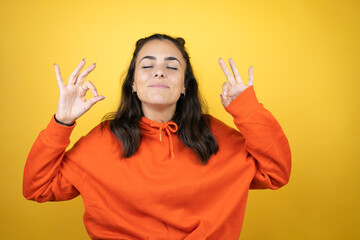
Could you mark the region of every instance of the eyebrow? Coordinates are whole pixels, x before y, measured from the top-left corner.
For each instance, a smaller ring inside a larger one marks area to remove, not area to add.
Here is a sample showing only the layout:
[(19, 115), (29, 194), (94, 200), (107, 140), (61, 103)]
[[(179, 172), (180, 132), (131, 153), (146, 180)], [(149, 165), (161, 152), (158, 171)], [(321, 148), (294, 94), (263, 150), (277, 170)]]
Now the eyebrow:
[[(171, 57), (167, 57), (163, 60), (168, 61), (175, 60), (179, 62), (180, 66), (181, 64), (180, 62), (177, 58), (173, 57), (169, 56)], [(139, 63), (144, 59), (156, 60), (156, 57), (152, 56), (144, 56), (139, 62)]]

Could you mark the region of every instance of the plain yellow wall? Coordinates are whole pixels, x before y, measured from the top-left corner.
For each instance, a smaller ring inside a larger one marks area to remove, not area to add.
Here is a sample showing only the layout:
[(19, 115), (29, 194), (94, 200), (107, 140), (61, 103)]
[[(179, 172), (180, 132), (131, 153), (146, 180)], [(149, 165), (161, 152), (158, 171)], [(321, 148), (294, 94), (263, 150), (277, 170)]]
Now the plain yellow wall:
[(89, 77), (106, 98), (80, 119), (72, 137), (72, 143), (98, 123), (105, 113), (115, 110), (119, 100), (119, 80), (129, 63), (136, 39), (158, 32), (184, 37), (203, 95), (207, 101), (210, 113), (233, 126), (231, 117), (222, 108), (219, 98), (222, 82), (226, 80), (217, 63), (218, 57), (234, 59), (243, 78), (247, 80), (247, 68), (252, 64), (254, 68), (255, 89), (259, 99), (278, 119), (290, 141), (293, 158), (292, 176), (288, 185), (276, 191), (268, 190), (258, 190), (250, 192), (242, 233), (240, 239), (265, 239), (269, 240), (290, 239), (359, 239), (360, 195), (359, 190), (360, 148), (360, 96), (360, 1), (329, 1), (300, 0), (244, 1), (226, 0), (218, 1), (0, 1), (0, 53), (1, 105), (0, 200), (0, 239), (88, 239), (82, 220), (83, 208), (81, 197), (65, 202), (41, 204), (25, 200), (22, 195), (22, 173), (28, 152), (39, 131), (44, 128), (56, 110), (58, 91), (52, 62), (58, 62), (65, 80), (83, 57), (87, 59), (87, 66), (96, 61), (98, 67)]

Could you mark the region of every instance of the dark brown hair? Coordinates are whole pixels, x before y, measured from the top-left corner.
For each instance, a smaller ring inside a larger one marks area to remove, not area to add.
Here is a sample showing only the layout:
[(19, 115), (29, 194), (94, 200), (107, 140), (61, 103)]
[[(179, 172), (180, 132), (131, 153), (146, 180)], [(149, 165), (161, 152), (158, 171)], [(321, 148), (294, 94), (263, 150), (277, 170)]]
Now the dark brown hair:
[(185, 40), (182, 38), (174, 38), (164, 34), (155, 34), (148, 37), (139, 39), (136, 44), (132, 59), (122, 86), (122, 93), (120, 103), (117, 112), (107, 114), (103, 119), (110, 120), (110, 129), (121, 143), (123, 148), (122, 156), (128, 158), (135, 154), (140, 144), (142, 137), (139, 127), (139, 122), (143, 115), (141, 106), (141, 102), (136, 95), (132, 93), (136, 60), (139, 52), (146, 43), (152, 40), (169, 40), (179, 49), (186, 63), (185, 78), (185, 84), (186, 88), (185, 96), (180, 98), (177, 102), (175, 113), (172, 119), (178, 126), (177, 134), (182, 142), (196, 154), (201, 163), (206, 164), (213, 153), (216, 154), (218, 150), (218, 145), (213, 134), (210, 130), (209, 124), (209, 117), (203, 111), (202, 102), (198, 90), (198, 85), (191, 66), (189, 56), (185, 48)]

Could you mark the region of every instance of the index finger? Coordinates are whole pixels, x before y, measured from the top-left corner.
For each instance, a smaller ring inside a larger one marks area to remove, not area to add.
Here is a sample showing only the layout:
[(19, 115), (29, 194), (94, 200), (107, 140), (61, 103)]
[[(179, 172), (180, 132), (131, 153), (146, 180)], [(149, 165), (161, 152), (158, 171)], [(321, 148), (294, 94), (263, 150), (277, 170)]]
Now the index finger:
[(238, 71), (235, 64), (234, 60), (231, 58), (229, 58), (229, 63), (233, 72), (234, 75), (237, 83), (241, 83), (240, 82), (242, 83), (242, 80)]
[(234, 78), (232, 74), (227, 67), (224, 61), (220, 58), (219, 57), (219, 62), (220, 66), (222, 69), (225, 75), (229, 82), (232, 86), (236, 85), (235, 79)]

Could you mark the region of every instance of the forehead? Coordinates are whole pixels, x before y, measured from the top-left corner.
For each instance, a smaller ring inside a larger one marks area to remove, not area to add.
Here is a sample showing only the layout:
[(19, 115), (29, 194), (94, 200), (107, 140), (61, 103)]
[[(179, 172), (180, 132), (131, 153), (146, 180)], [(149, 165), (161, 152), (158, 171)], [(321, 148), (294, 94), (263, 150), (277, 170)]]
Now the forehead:
[(145, 44), (139, 52), (138, 55), (138, 61), (144, 56), (152, 56), (161, 58), (164, 57), (170, 57), (170, 56), (178, 58), (180, 62), (181, 61), (184, 62), (184, 60), (180, 51), (176, 46), (175, 44), (168, 40), (151, 40)]

